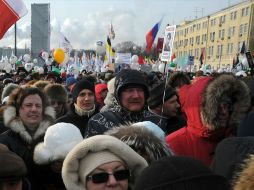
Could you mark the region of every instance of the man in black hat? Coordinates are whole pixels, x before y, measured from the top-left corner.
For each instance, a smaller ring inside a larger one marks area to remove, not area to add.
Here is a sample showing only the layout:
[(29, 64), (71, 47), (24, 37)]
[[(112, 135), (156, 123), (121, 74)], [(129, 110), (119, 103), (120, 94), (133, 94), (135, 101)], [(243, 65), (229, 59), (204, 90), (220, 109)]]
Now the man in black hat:
[(135, 122), (144, 121), (146, 116), (149, 112), (145, 110), (146, 101), (149, 96), (149, 92), (143, 73), (136, 70), (122, 69), (116, 76), (115, 83), (114, 96), (116, 100), (115, 105), (110, 110), (103, 112), (97, 114), (90, 119), (88, 123), (88, 126), (85, 132), (85, 137), (88, 137), (100, 134), (102, 134), (106, 131), (114, 127), (125, 124)]
[[(180, 111), (180, 106), (177, 93), (173, 87), (164, 84), (166, 83), (162, 81), (160, 82), (150, 89), (150, 96), (148, 100), (148, 109), (151, 114), (151, 115), (147, 117), (147, 120), (151, 121), (159, 126), (164, 131), (166, 135), (171, 133), (179, 129), (185, 125), (186, 123), (185, 119), (181, 116)], [(165, 90), (165, 95), (164, 93)]]

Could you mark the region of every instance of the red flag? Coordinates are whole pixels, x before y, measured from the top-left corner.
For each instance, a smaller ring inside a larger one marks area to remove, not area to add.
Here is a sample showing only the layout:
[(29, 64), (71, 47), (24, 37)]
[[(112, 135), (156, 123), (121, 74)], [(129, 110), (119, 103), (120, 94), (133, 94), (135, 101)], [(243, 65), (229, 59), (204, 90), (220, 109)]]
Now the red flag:
[(204, 52), (205, 48), (202, 48), (200, 57), (199, 61), (200, 59), (200, 64), (202, 67), (203, 63), (204, 57)]
[(22, 0), (0, 0), (0, 39), (1, 39), (9, 28), (22, 17), (28, 13), (27, 9), (24, 4)]
[(173, 53), (171, 57), (171, 61), (173, 61), (176, 57), (175, 53)]
[(142, 56), (143, 55), (139, 55), (138, 59), (138, 63), (141, 65), (142, 64), (144, 64), (144, 60)]
[(159, 31), (162, 20), (162, 19), (157, 23), (156, 23), (152, 29), (146, 34), (146, 41), (147, 45), (146, 47), (146, 51), (149, 52), (151, 51), (152, 45), (156, 37), (158, 31)]

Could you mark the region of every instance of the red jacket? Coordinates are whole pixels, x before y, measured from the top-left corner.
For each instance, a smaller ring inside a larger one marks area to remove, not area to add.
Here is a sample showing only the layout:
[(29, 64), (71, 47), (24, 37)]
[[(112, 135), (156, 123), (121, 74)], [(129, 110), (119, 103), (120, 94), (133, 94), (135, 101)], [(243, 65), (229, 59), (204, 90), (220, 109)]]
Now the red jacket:
[(208, 166), (211, 164), (217, 143), (225, 137), (225, 129), (211, 130), (209, 128), (205, 127), (201, 120), (201, 115), (200, 117), (201, 110), (201, 106), (202, 94), (209, 81), (213, 78), (209, 77), (201, 77), (195, 80), (189, 87), (183, 86), (184, 90), (179, 92), (180, 97), (182, 92), (184, 92), (185, 97), (183, 109), (187, 117), (187, 126), (171, 134), (166, 137), (166, 141), (172, 150), (176, 155), (183, 155), (192, 157), (202, 161), (202, 162)]

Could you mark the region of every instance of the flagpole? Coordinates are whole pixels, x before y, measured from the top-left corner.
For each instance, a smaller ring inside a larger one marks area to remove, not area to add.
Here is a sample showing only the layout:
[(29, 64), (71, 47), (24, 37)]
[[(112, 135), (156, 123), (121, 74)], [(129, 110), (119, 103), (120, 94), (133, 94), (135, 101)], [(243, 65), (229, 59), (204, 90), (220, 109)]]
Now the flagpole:
[(206, 54), (207, 51), (207, 47), (208, 37), (209, 25), (209, 21), (210, 17), (208, 14), (207, 19), (208, 17), (207, 29), (206, 36), (207, 40), (206, 38), (205, 51), (205, 65), (206, 63), (207, 54), (206, 56), (207, 52)]
[(15, 21), (14, 30), (14, 53), (16, 57), (17, 55), (17, 25)]

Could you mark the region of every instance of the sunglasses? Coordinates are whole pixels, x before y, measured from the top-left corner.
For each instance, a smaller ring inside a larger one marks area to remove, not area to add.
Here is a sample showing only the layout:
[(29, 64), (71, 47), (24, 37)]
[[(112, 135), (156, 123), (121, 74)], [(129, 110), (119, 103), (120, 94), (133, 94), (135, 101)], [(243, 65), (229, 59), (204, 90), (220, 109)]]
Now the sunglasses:
[(98, 173), (91, 175), (87, 176), (87, 180), (91, 180), (94, 183), (104, 183), (108, 181), (110, 175), (113, 175), (116, 180), (119, 181), (129, 179), (129, 178), (131, 175), (129, 170), (125, 169), (126, 170), (120, 170), (116, 171), (113, 173), (105, 173), (107, 172)]

